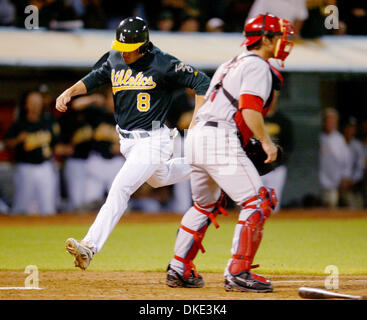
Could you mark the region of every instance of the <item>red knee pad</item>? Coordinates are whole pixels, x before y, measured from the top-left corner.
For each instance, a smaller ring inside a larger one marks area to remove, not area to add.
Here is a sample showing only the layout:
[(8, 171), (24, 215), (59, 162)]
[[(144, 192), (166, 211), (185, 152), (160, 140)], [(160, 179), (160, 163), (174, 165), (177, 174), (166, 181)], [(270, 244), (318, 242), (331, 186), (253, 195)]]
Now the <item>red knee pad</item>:
[(274, 189), (267, 187), (263, 187), (265, 186), (259, 188), (258, 195), (260, 199), (264, 200), (266, 201), (262, 201), (262, 203), (267, 202), (268, 205), (273, 209), (275, 208), (278, 202), (278, 198), (277, 197)]

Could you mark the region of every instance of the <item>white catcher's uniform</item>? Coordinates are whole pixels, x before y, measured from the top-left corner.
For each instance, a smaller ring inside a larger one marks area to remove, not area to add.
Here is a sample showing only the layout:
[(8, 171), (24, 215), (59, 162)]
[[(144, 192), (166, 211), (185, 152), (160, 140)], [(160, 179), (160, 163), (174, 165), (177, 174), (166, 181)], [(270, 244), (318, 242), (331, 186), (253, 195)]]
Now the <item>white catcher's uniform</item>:
[(153, 187), (159, 187), (169, 185), (189, 179), (191, 170), (189, 165), (183, 163), (182, 158), (171, 158), (173, 151), (173, 141), (170, 130), (167, 126), (150, 131), (132, 130), (134, 131), (121, 130), (117, 125), (117, 130), (120, 137), (120, 150), (126, 161), (118, 173), (113, 182), (106, 201), (100, 210), (94, 222), (83, 240), (84, 243), (91, 247), (94, 253), (99, 252), (115, 226), (121, 218), (127, 207), (130, 197), (145, 181)]
[[(193, 195), (194, 206), (189, 209), (184, 216), (178, 233), (174, 251), (175, 256), (170, 263), (171, 267), (184, 276), (188, 276), (194, 266), (192, 261), (200, 248), (204, 252), (201, 241), (210, 221), (217, 226), (215, 218), (209, 214), (215, 211), (215, 207), (221, 193), (221, 189), (242, 208), (239, 217), (239, 222), (236, 226), (233, 239), (232, 256), (238, 253), (239, 247), (244, 245), (240, 243), (241, 233), (245, 223), (254, 212), (254, 207), (262, 201), (257, 197), (259, 190), (263, 185), (259, 175), (253, 164), (244, 151), (237, 135), (237, 127), (233, 117), (238, 110), (230, 101), (222, 88), (217, 91), (215, 98), (211, 99), (213, 89), (226, 69), (229, 61), (220, 66), (214, 75), (206, 95), (206, 101), (199, 110), (196, 117), (197, 123), (188, 135), (185, 147), (185, 154), (192, 167), (191, 184)], [(272, 95), (272, 73), (267, 62), (259, 57), (246, 51), (237, 57), (237, 61), (232, 66), (223, 80), (223, 87), (238, 101), (241, 95), (257, 96), (264, 102), (270, 102)], [(229, 273), (230, 259), (225, 273)], [(268, 111), (261, 110), (263, 114)]]

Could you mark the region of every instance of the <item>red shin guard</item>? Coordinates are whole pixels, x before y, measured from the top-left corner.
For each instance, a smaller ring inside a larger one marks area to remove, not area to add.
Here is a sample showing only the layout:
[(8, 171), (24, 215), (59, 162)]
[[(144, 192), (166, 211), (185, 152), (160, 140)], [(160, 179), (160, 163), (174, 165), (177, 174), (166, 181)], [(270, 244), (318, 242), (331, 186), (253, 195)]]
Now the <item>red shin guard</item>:
[(252, 268), (258, 267), (253, 265), (252, 265), (254, 258), (262, 239), (263, 233), (263, 228), (266, 221), (270, 216), (275, 205), (276, 207), (277, 199), (273, 190), (261, 187), (257, 198), (261, 201), (257, 206), (248, 204), (254, 201), (256, 199), (252, 198), (244, 204), (244, 209), (254, 209), (254, 211), (246, 221), (240, 221), (237, 223), (243, 225), (240, 232), (240, 235), (236, 252), (232, 257), (232, 262), (228, 269), (232, 275), (236, 275), (244, 271), (248, 271)]
[(193, 239), (194, 241), (190, 249), (185, 258), (180, 257), (175, 254), (175, 259), (184, 263), (184, 269), (185, 267), (184, 276), (185, 279), (189, 278), (192, 270), (194, 271), (195, 276), (197, 276), (196, 268), (193, 261), (197, 254), (200, 249), (205, 254), (205, 250), (202, 244), (203, 239), (210, 222), (212, 222), (216, 228), (220, 228), (215, 218), (219, 214), (228, 215), (224, 208), (226, 197), (226, 195), (222, 192), (220, 199), (215, 203), (211, 205), (205, 206), (200, 206), (194, 202), (194, 208), (199, 212), (207, 216), (208, 218), (207, 222), (199, 231), (195, 231), (183, 225), (180, 226), (181, 229), (193, 235)]
[(262, 214), (260, 210), (255, 212), (245, 221), (239, 221), (238, 223), (243, 225), (240, 232), (240, 236), (238, 246), (236, 253), (232, 257), (232, 262), (228, 270), (234, 275), (241, 273), (242, 271), (249, 270), (253, 267), (252, 264), (255, 255), (261, 240)]
[(186, 279), (190, 278), (191, 270), (194, 270), (194, 273), (196, 277), (198, 276), (195, 265), (194, 266), (193, 261), (197, 254), (199, 250), (200, 249), (204, 254), (205, 250), (202, 245), (202, 241), (209, 224), (207, 222), (200, 230), (196, 231), (194, 231), (182, 225), (179, 227), (188, 232), (194, 235), (193, 236), (194, 241), (190, 249), (185, 258), (180, 257), (176, 255), (174, 257), (175, 259), (184, 263), (184, 278)]

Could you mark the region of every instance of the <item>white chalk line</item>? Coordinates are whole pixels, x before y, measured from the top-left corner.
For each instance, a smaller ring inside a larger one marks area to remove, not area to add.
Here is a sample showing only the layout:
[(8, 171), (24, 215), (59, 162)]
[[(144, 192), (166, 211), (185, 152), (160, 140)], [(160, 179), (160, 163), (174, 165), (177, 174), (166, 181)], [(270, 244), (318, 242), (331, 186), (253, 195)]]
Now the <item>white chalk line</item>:
[[(321, 280), (284, 280), (270, 281), (273, 283), (311, 283), (320, 282), (324, 282), (324, 279), (319, 279)], [(367, 279), (352, 279), (348, 280), (344, 280), (342, 281), (349, 282), (367, 282)]]
[(43, 290), (43, 288), (33, 287), (0, 287), (0, 290)]
[[(322, 283), (325, 281), (321, 279), (319, 280), (283, 280), (271, 281), (273, 284), (280, 283)], [(0, 287), (0, 290), (42, 290), (45, 288), (31, 287)], [(351, 279), (349, 280), (343, 280), (346, 282), (367, 282), (367, 279)]]

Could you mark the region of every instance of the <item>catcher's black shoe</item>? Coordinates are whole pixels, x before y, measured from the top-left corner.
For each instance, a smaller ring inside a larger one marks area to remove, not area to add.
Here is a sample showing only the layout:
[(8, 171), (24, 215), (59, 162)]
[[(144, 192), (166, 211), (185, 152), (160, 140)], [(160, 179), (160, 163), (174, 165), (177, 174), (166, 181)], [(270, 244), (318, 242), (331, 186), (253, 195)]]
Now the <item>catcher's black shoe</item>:
[(204, 286), (204, 281), (201, 275), (195, 276), (195, 275), (192, 269), (189, 279), (184, 279), (183, 276), (179, 275), (179, 273), (174, 270), (168, 264), (167, 271), (167, 275), (166, 284), (170, 287), (194, 288), (200, 288)]
[(256, 274), (249, 271), (245, 271), (236, 276), (230, 275), (225, 276), (224, 285), (224, 289), (227, 291), (252, 292), (273, 292), (273, 287), (270, 281), (261, 276)]

